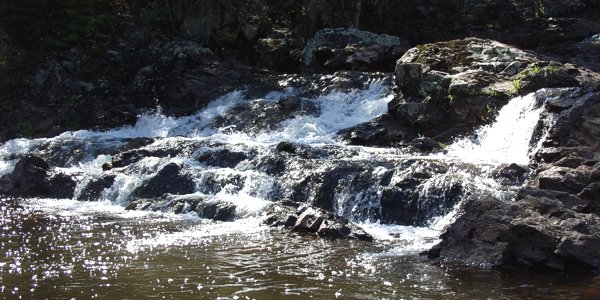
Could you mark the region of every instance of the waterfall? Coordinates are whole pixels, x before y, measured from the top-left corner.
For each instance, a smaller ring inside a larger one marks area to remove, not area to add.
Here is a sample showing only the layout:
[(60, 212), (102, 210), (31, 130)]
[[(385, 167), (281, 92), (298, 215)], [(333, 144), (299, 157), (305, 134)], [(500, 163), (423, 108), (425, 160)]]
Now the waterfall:
[(499, 112), (494, 122), (488, 125), (482, 127), (476, 131), (475, 138), (464, 138), (457, 141), (447, 147), (447, 156), (461, 160), (496, 164), (499, 163), (515, 163), (525, 165), (529, 163), (529, 156), (531, 152), (531, 142), (533, 133), (543, 108), (536, 103), (536, 94), (532, 93), (521, 97), (517, 97), (509, 101)]
[[(0, 146), (0, 175), (9, 174), (20, 157), (29, 154), (40, 156), (54, 166), (53, 172), (65, 174), (74, 179), (76, 186), (72, 200), (63, 202), (72, 205), (96, 189), (94, 198), (123, 208), (138, 200), (155, 201), (149, 204), (135, 204), (148, 210), (171, 211), (193, 214), (199, 202), (212, 209), (223, 207), (235, 212), (235, 220), (258, 218), (271, 203), (287, 200), (321, 207), (360, 223), (375, 236), (383, 240), (400, 241), (401, 252), (420, 251), (434, 244), (439, 234), (453, 219), (457, 207), (467, 194), (484, 192), (503, 197), (511, 194), (510, 187), (502, 186), (488, 175), (497, 165), (507, 163), (527, 164), (532, 134), (541, 112), (533, 94), (513, 99), (500, 110), (494, 122), (477, 130), (474, 138), (464, 138), (448, 146), (446, 154), (415, 157), (398, 150), (344, 145), (335, 138), (338, 131), (369, 121), (386, 112), (388, 103), (393, 97), (390, 85), (376, 81), (363, 90), (336, 91), (314, 97), (300, 97), (300, 91), (290, 88), (255, 99), (246, 97), (243, 91), (231, 92), (214, 101), (195, 115), (177, 118), (163, 115), (160, 109), (141, 115), (137, 124), (102, 132), (86, 131), (67, 132), (53, 138), (12, 140)], [(247, 117), (251, 124), (285, 101), (299, 105), (298, 110), (262, 127), (244, 127), (238, 120)], [(282, 141), (289, 143), (287, 150), (279, 150), (277, 146)], [(111, 170), (103, 170), (103, 165), (118, 162)]]

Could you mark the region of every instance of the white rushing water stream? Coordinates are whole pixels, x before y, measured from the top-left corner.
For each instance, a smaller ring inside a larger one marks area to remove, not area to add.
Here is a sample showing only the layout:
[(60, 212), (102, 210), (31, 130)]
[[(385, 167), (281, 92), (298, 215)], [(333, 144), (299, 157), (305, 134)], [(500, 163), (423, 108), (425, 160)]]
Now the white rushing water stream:
[(539, 105), (536, 106), (536, 101), (535, 92), (524, 96), (514, 98), (500, 110), (495, 121), (491, 124), (482, 127), (476, 131), (475, 138), (468, 138), (457, 141), (447, 148), (447, 155), (461, 160), (478, 162), (501, 163), (514, 163), (526, 165), (529, 163), (531, 153), (535, 151), (535, 146), (531, 144), (532, 135), (540, 117), (543, 107)]
[[(0, 175), (10, 174), (20, 156), (34, 154), (58, 163), (55, 172), (72, 175), (77, 181), (74, 199), (31, 199), (27, 204), (29, 209), (64, 218), (80, 217), (93, 219), (99, 216), (144, 222), (151, 227), (167, 220), (176, 224), (177, 230), (160, 230), (152, 234), (140, 234), (119, 247), (134, 255), (158, 247), (199, 245), (207, 238), (239, 234), (265, 235), (270, 229), (260, 222), (265, 208), (275, 200), (302, 197), (318, 198), (324, 193), (333, 198), (331, 208), (336, 212), (357, 222), (377, 240), (378, 252), (361, 253), (356, 259), (366, 264), (375, 257), (395, 256), (418, 253), (434, 245), (443, 229), (453, 221), (463, 196), (474, 190), (511, 196), (512, 190), (502, 186), (488, 175), (499, 166), (512, 163), (527, 165), (532, 147), (531, 139), (541, 111), (536, 107), (534, 94), (515, 98), (499, 111), (496, 121), (478, 130), (473, 138), (460, 140), (447, 147), (445, 154), (417, 157), (397, 149), (383, 149), (345, 145), (336, 139), (338, 131), (370, 120), (386, 112), (388, 103), (393, 97), (390, 87), (376, 81), (367, 89), (345, 93), (335, 92), (310, 99), (302, 99), (304, 105), (316, 108), (316, 113), (298, 115), (270, 125), (268, 129), (249, 132), (239, 131), (234, 124), (214, 128), (214, 121), (237, 106), (250, 103), (274, 103), (297, 94), (293, 89), (270, 94), (261, 99), (247, 99), (242, 91), (232, 92), (214, 101), (206, 108), (192, 116), (176, 118), (163, 115), (160, 110), (141, 115), (135, 125), (102, 132), (86, 131), (67, 132), (52, 138), (11, 140), (0, 146)], [(199, 219), (195, 212), (182, 209), (182, 214), (176, 215), (168, 212), (132, 211), (124, 209), (136, 192), (171, 163), (180, 166), (179, 174), (193, 181), (191, 190), (180, 195), (168, 191), (164, 205), (178, 201), (200, 198), (207, 202), (226, 203), (234, 205), (236, 218), (231, 222), (217, 222)], [(103, 165), (112, 162), (116, 154), (108, 150), (122, 148), (134, 138), (153, 138), (151, 142), (135, 149), (145, 151), (143, 157), (126, 165), (103, 171)], [(273, 159), (274, 148), (284, 140), (307, 152), (287, 159), (284, 173), (270, 172), (270, 165), (279, 162)], [(76, 201), (86, 193), (87, 184), (109, 176), (115, 180), (101, 191), (96, 202)], [(417, 216), (390, 215), (384, 205), (397, 208), (396, 198), (407, 190), (412, 190), (411, 198), (414, 203), (399, 210), (413, 209)], [(205, 160), (222, 155), (227, 162), (235, 155), (242, 156), (236, 163), (210, 163)], [(432, 174), (412, 185), (413, 173), (426, 169)], [(323, 187), (329, 175), (335, 183), (333, 188)], [(389, 221), (409, 219), (409, 224), (399, 225)]]
[[(103, 132), (83, 131), (67, 132), (53, 138), (41, 139), (18, 139), (10, 141), (0, 147), (0, 174), (10, 173), (16, 161), (8, 158), (28, 153), (44, 153), (48, 148), (65, 147), (72, 143), (85, 147), (89, 154), (68, 159), (61, 171), (74, 175), (79, 179), (78, 194), (89, 179), (101, 177), (102, 165), (111, 161), (111, 155), (102, 154), (94, 156), (98, 149), (106, 149), (119, 146), (124, 139), (139, 138), (155, 138), (154, 142), (143, 148), (148, 150), (169, 148), (178, 144), (199, 141), (205, 143), (219, 143), (223, 148), (265, 152), (281, 141), (288, 141), (296, 144), (323, 147), (334, 145), (343, 149), (351, 149), (353, 155), (341, 159), (350, 160), (382, 160), (387, 161), (411, 157), (392, 149), (381, 149), (351, 146), (345, 146), (336, 140), (335, 132), (370, 120), (384, 113), (392, 97), (389, 88), (379, 83), (373, 83), (369, 89), (347, 93), (335, 92), (312, 99), (306, 99), (314, 104), (320, 111), (317, 115), (299, 116), (273, 125), (273, 129), (256, 133), (247, 133), (236, 131), (234, 126), (211, 128), (212, 121), (236, 105), (250, 101), (276, 102), (295, 93), (292, 89), (267, 95), (264, 99), (246, 100), (242, 91), (230, 93), (214, 101), (206, 108), (192, 116), (179, 118), (165, 116), (159, 111), (141, 115), (136, 125)], [(215, 194), (207, 195), (197, 186), (194, 194), (206, 196), (235, 204), (241, 216), (256, 217), (270, 201), (269, 196), (275, 185), (276, 178), (252, 169), (242, 162), (234, 168), (217, 168), (200, 165), (191, 158), (204, 150), (196, 149), (186, 156), (146, 157), (133, 167), (115, 173), (116, 177), (114, 184), (103, 192), (100, 200), (121, 207), (127, 203), (131, 192), (166, 165), (173, 162), (189, 166), (188, 172), (197, 178), (196, 185), (200, 185), (208, 176), (228, 178), (234, 174), (246, 180), (241, 187), (226, 186)], [(528, 164), (531, 137), (541, 109), (535, 107), (534, 93), (511, 100), (499, 113), (495, 122), (478, 130), (475, 138), (460, 140), (449, 146), (445, 155), (432, 155), (432, 159), (446, 159), (480, 163), (481, 170), (489, 170), (498, 164), (509, 163)], [(453, 212), (434, 218), (424, 227), (381, 225), (377, 219), (362, 220), (362, 225), (379, 239), (388, 239), (394, 237), (411, 241), (407, 251), (421, 251), (434, 244), (441, 230), (452, 221)], [(343, 187), (338, 194), (338, 213), (353, 218), (347, 212), (357, 207), (344, 208), (346, 199), (357, 197), (345, 195)], [(495, 183), (486, 178), (487, 174), (481, 174), (480, 181), (491, 189), (495, 189)], [(297, 179), (307, 176), (300, 170), (290, 178)], [(467, 174), (458, 169), (456, 173), (467, 177), (480, 175)], [(373, 176), (377, 176), (382, 170), (374, 170)], [(66, 201), (68, 208), (74, 203)], [(233, 223), (230, 230), (237, 230)], [(435, 184), (433, 179), (428, 184)]]

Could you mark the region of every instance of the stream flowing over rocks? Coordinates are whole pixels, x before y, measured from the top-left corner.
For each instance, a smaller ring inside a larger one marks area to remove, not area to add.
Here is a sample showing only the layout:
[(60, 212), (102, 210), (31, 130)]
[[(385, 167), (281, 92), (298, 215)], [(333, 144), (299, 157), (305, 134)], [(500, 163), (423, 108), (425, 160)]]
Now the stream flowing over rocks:
[[(228, 222), (249, 217), (261, 218), (265, 224), (284, 227), (296, 232), (311, 232), (323, 237), (373, 240), (372, 236), (349, 221), (409, 226), (434, 226), (433, 219), (439, 231), (448, 226), (439, 244), (426, 252), (429, 256), (488, 267), (512, 264), (596, 270), (599, 264), (597, 251), (598, 205), (594, 196), (597, 145), (591, 144), (596, 133), (595, 106), (598, 94), (582, 88), (548, 88), (520, 97), (503, 88), (511, 78), (522, 75), (524, 91), (538, 82), (579, 85), (576, 77), (568, 77), (563, 65), (541, 62), (514, 48), (491, 41), (465, 40), (442, 44), (434, 44), (410, 50), (397, 62), (395, 81), (388, 75), (353, 71), (319, 76), (277, 76), (277, 86), (267, 93), (253, 87), (227, 92), (191, 116), (169, 117), (159, 110), (141, 115), (135, 125), (104, 131), (70, 131), (53, 138), (10, 140), (2, 146), (1, 193), (11, 197), (71, 198), (83, 201), (107, 201), (125, 206), (129, 210), (146, 210), (198, 215), (202, 218)], [(362, 135), (357, 129), (376, 136), (360, 140), (365, 141), (396, 141), (385, 149), (351, 145)], [(435, 48), (462, 53), (463, 60), (443, 63), (437, 60), (458, 55), (426, 56), (420, 52)], [(492, 59), (494, 68), (504, 73), (492, 73), (481, 68), (483, 61)], [(474, 108), (469, 101), (497, 108), (498, 112)], [(387, 135), (405, 130), (411, 133), (394, 140)], [(411, 92), (414, 85), (421, 86), (425, 93)], [(381, 130), (369, 133), (363, 126), (374, 126)], [(416, 107), (412, 116), (398, 113)], [(586, 120), (575, 127), (573, 118)], [(565, 80), (553, 80), (551, 76), (567, 76)], [(450, 119), (440, 124), (442, 113)], [(466, 137), (451, 141), (460, 133)], [(484, 97), (492, 88), (495, 94)]]
[[(93, 220), (98, 231), (121, 222), (113, 248), (130, 253), (180, 247), (184, 255), (199, 250), (246, 258), (239, 243), (249, 241), (255, 251), (269, 250), (263, 271), (285, 260), (281, 271), (295, 279), (312, 275), (321, 282), (325, 271), (313, 274), (306, 255), (331, 264), (329, 285), (296, 290), (293, 283), (264, 279), (287, 296), (345, 296), (332, 278), (378, 276), (374, 259), (417, 262), (415, 268), (457, 266), (489, 270), (556, 270), (589, 278), (600, 273), (600, 42), (599, 1), (374, 1), (319, 1), (289, 2), (231, 0), (190, 5), (179, 1), (169, 9), (173, 36), (151, 34), (143, 5), (133, 1), (133, 21), (119, 33), (118, 42), (96, 52), (78, 46), (53, 54), (26, 70), (0, 72), (0, 106), (0, 201), (4, 228), (35, 228), (29, 224)], [(242, 283), (249, 269), (228, 269), (227, 263), (215, 262), (230, 273), (221, 277), (236, 280), (244, 294), (263, 296)], [(0, 269), (35, 277), (19, 268), (25, 262), (0, 261)], [(369, 277), (386, 287), (411, 283), (411, 273), (393, 282)], [(449, 288), (438, 287), (439, 294), (408, 294), (424, 298), (441, 296)], [(18, 245), (7, 235), (0, 235), (0, 246)], [(378, 286), (360, 280), (372, 297)], [(9, 249), (25, 258), (30, 249)], [(384, 297), (398, 297), (395, 290), (385, 290)], [(444, 11), (464, 22), (441, 16)], [(314, 294), (320, 287), (332, 294)], [(143, 232), (146, 225), (155, 229), (152, 233)], [(352, 297), (365, 298), (357, 289)], [(199, 282), (194, 291), (205, 288)]]

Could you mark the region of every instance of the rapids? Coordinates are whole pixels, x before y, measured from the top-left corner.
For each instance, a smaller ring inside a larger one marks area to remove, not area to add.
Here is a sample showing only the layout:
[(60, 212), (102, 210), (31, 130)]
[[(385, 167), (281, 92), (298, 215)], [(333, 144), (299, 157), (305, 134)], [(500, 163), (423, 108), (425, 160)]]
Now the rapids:
[[(445, 227), (453, 221), (464, 197), (491, 195), (509, 200), (527, 177), (510, 181), (496, 175), (513, 162), (526, 168), (538, 137), (532, 140), (541, 110), (534, 94), (515, 98), (500, 110), (495, 122), (478, 130), (474, 136), (455, 141), (441, 153), (421, 156), (404, 150), (348, 146), (338, 140), (336, 132), (368, 121), (384, 113), (394, 94), (386, 81), (374, 81), (366, 90), (333, 91), (311, 99), (289, 86), (260, 98), (248, 98), (243, 90), (228, 93), (195, 115), (177, 118), (163, 115), (160, 109), (140, 115), (137, 124), (103, 132), (87, 131), (67, 132), (52, 138), (11, 140), (0, 146), (0, 175), (10, 174), (21, 157), (37, 155), (53, 166), (52, 173), (65, 175), (73, 179), (72, 197), (65, 199), (2, 199), (0, 220), (1, 274), (0, 292), (6, 297), (27, 298), (149, 298), (273, 299), (278, 298), (354, 298), (358, 299), (474, 297), (535, 296), (540, 290), (558, 298), (582, 292), (578, 288), (555, 288), (571, 283), (560, 276), (534, 280), (520, 275), (466, 270), (431, 264), (416, 255), (436, 244)], [(322, 240), (265, 226), (263, 219), (270, 206), (283, 201), (307, 204), (323, 208), (356, 222), (375, 238), (374, 243)], [(288, 102), (299, 108), (287, 114), (276, 108)], [(207, 212), (216, 207), (227, 212), (221, 219)]]

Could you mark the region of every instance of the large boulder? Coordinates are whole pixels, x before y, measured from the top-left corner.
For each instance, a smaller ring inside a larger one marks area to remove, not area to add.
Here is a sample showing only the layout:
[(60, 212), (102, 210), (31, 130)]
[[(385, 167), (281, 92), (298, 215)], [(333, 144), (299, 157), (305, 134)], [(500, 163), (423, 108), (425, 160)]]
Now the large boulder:
[[(469, 134), (477, 127), (490, 122), (501, 107), (511, 98), (544, 88), (560, 87), (589, 86), (594, 85), (587, 70), (568, 64), (543, 60), (530, 53), (495, 41), (472, 38), (421, 45), (409, 50), (397, 61), (394, 73), (398, 94), (388, 105), (388, 112), (377, 119), (342, 132), (343, 137), (353, 144), (381, 146), (401, 146), (409, 144), (412, 139), (422, 136), (444, 143), (449, 143), (457, 137)], [(370, 136), (360, 133), (366, 131), (375, 132), (368, 128), (376, 128), (379, 135)]]
[(408, 48), (408, 43), (398, 37), (383, 34), (381, 35), (352, 28), (347, 29), (324, 29), (316, 33), (314, 37), (307, 42), (303, 50), (301, 60), (304, 68), (307, 70), (323, 69), (332, 71), (341, 70), (380, 71), (392, 70), (394, 61), (404, 53)]
[(52, 167), (42, 158), (35, 156), (26, 156), (17, 161), (12, 172), (0, 178), (0, 194), (17, 197), (38, 197), (61, 198), (72, 198), (74, 193), (76, 183), (70, 175), (53, 172)]
[(182, 171), (182, 167), (180, 165), (173, 163), (169, 163), (163, 167), (153, 176), (134, 189), (131, 194), (131, 197), (136, 198), (158, 198), (168, 193), (177, 195), (193, 193), (195, 190), (195, 185), (193, 179)]

